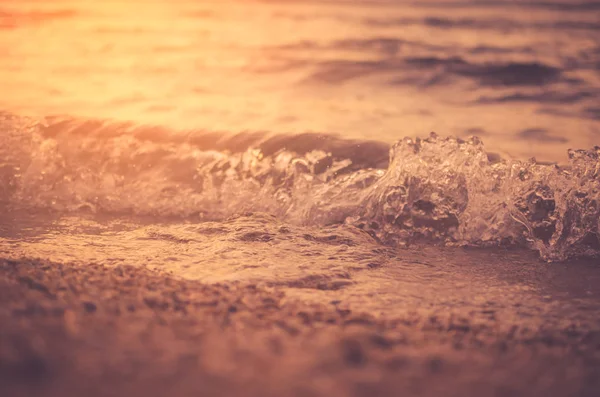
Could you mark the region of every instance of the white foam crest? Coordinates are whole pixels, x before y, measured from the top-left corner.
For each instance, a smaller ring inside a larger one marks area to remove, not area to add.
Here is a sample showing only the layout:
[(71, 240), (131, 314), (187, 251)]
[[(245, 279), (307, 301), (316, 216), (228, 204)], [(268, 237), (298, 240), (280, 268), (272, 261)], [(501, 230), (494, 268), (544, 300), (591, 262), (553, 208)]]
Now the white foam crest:
[(386, 244), (402, 245), (425, 241), (454, 245), (525, 245), (537, 250), (547, 260), (559, 260), (576, 256), (597, 256), (600, 252), (600, 148), (569, 151), (570, 166), (562, 168), (525, 161), (490, 160), (481, 141), (475, 138), (465, 141), (453, 138), (402, 139), (391, 148), (389, 168), (385, 169), (360, 168), (352, 158), (341, 158), (319, 148), (302, 154), (283, 148), (268, 155), (252, 147), (242, 152), (203, 150), (184, 140), (143, 140), (128, 134), (57, 133), (48, 136), (16, 124), (12, 119), (9, 130), (3, 125), (5, 147), (0, 175), (11, 186), (0, 192), (6, 207), (34, 208), (66, 212), (88, 211), (218, 220), (248, 212), (266, 212), (292, 223), (311, 225), (346, 223), (363, 229)]

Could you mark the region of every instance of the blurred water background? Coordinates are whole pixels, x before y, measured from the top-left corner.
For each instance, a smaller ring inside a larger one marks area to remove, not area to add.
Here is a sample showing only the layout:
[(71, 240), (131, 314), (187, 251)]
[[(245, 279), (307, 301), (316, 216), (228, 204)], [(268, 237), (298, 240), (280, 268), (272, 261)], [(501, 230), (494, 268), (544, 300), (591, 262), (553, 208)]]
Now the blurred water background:
[(405, 136), (425, 136), (431, 132), (462, 137), (477, 135), (485, 141), (487, 149), (510, 157), (565, 162), (567, 148), (589, 148), (600, 141), (600, 2), (542, 0), (528, 1), (495, 0), (457, 1), (347, 0), (311, 1), (279, 0), (262, 1), (240, 0), (104, 0), (1, 0), (0, 5), (0, 109), (21, 115), (70, 117), (130, 121), (140, 124), (162, 126), (176, 131), (203, 130), (229, 134), (247, 131), (273, 134), (326, 133), (354, 139), (371, 139), (391, 143)]

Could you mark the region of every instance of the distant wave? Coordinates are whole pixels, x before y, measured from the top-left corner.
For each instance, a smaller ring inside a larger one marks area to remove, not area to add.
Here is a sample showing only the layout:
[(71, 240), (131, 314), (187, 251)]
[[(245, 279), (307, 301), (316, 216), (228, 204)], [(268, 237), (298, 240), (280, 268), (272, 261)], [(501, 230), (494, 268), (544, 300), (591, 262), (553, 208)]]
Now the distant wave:
[(364, 20), (365, 24), (373, 26), (400, 26), (423, 25), (431, 28), (444, 29), (494, 30), (505, 32), (517, 31), (526, 29), (547, 30), (551, 29), (564, 30), (600, 30), (600, 23), (597, 22), (564, 20), (546, 21), (532, 21), (526, 22), (510, 19), (497, 18), (493, 19), (457, 18), (430, 17), (418, 18), (414, 18), (402, 17), (404, 18), (387, 19), (368, 18)]
[[(600, 249), (600, 148), (569, 151), (569, 167), (505, 160), (488, 154), (478, 137), (465, 141), (454, 138), (403, 139), (389, 149), (389, 162), (385, 145), (377, 142), (347, 141), (328, 135), (262, 136), (257, 133), (232, 135), (184, 134), (149, 128), (95, 121), (53, 120), (43, 123), (4, 114), (0, 118), (2, 145), (0, 151), (0, 203), (7, 209), (41, 209), (65, 212), (83, 211), (142, 214), (160, 217), (172, 216), (218, 220), (250, 211), (267, 212), (289, 222), (308, 225), (349, 224), (365, 230), (384, 244), (402, 245), (425, 241), (454, 245), (504, 245), (527, 246), (537, 250), (547, 260), (560, 260), (577, 256), (599, 256)], [(525, 135), (545, 133), (538, 131), (523, 131)]]
[[(600, 2), (596, 1), (548, 1), (530, 0), (526, 1), (498, 0), (483, 0), (461, 1), (454, 1), (435, 1), (413, 2), (412, 4), (418, 5), (424, 7), (446, 7), (465, 8), (480, 7), (491, 8), (500, 7), (504, 8), (509, 7), (531, 9), (537, 9), (567, 12), (580, 12), (600, 10)], [(390, 4), (395, 1), (392, 0), (387, 2)]]
[[(470, 80), (477, 88), (504, 87), (545, 90), (537, 95), (516, 92), (514, 101), (524, 101), (539, 102), (575, 98), (570, 101), (598, 98), (599, 94), (592, 72), (597, 70), (598, 48), (581, 49), (579, 58), (567, 57), (553, 61), (541, 61), (536, 49), (529, 47), (512, 47), (508, 48), (483, 45), (460, 49), (461, 55), (457, 55), (456, 48), (383, 35), (366, 38), (348, 38), (325, 43), (306, 41), (278, 46), (266, 50), (268, 55), (277, 59), (277, 69), (257, 70), (263, 73), (277, 72), (283, 68), (301, 69), (311, 64), (311, 74), (304, 79), (303, 83), (338, 84), (366, 77), (380, 77), (387, 85), (404, 85), (422, 88), (452, 84), (459, 79)], [(374, 55), (361, 59), (340, 57), (339, 52), (349, 52)], [(321, 57), (329, 52), (336, 54), (337, 58)], [(511, 96), (507, 94), (502, 101), (512, 101)], [(311, 56), (301, 55), (306, 51), (310, 51)], [(503, 55), (500, 59), (488, 55)]]

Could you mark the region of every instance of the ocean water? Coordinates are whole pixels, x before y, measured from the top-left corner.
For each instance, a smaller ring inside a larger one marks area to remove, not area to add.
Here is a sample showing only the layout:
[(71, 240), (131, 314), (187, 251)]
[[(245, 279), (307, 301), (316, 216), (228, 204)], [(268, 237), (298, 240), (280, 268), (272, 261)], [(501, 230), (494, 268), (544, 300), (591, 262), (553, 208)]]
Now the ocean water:
[(157, 125), (175, 131), (214, 131), (221, 135), (248, 132), (299, 134), (307, 132), (335, 134), (348, 139), (371, 139), (391, 144), (406, 136), (427, 136), (432, 130), (443, 136), (479, 136), (489, 149), (512, 158), (567, 162), (567, 149), (586, 149), (597, 145), (600, 129), (599, 88), (599, 7), (597, 2), (542, 0), (514, 1), (404, 1), (400, 0), (314, 1), (210, 1), (114, 0), (99, 2), (83, 0), (3, 0), (0, 4), (0, 109), (40, 117), (61, 115), (83, 119), (128, 121), (145, 125)]
[[(184, 1), (3, 1), (0, 7), (0, 255), (9, 258), (41, 258), (59, 262), (143, 265), (206, 282), (250, 280), (293, 290), (349, 291), (347, 300), (370, 296), (379, 309), (404, 302), (423, 285), (455, 288), (476, 277), (463, 266), (530, 266), (551, 262), (574, 264), (582, 258), (594, 264), (600, 253), (600, 148), (600, 3), (592, 2), (550, 1)], [(479, 292), (500, 296), (499, 284), (482, 283)]]

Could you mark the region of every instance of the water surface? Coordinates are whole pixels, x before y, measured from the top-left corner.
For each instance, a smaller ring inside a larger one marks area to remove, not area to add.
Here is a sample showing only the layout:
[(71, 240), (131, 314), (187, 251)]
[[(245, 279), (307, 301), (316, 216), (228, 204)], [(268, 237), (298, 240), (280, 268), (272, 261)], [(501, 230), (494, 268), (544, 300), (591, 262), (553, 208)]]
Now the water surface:
[(60, 0), (50, 2), (5, 0), (0, 5), (0, 73), (1, 109), (43, 117), (56, 114), (98, 119), (125, 120), (177, 129), (220, 131), (224, 134), (251, 131), (297, 134), (309, 131), (340, 135), (347, 138), (372, 139), (392, 143), (404, 136), (425, 136), (432, 130), (444, 135), (484, 137), (489, 150), (515, 157), (565, 162), (567, 148), (588, 148), (599, 142), (600, 126), (598, 102), (600, 82), (599, 6), (596, 2), (488, 1), (409, 2), (405, 1), (163, 1), (157, 0), (104, 2)]

